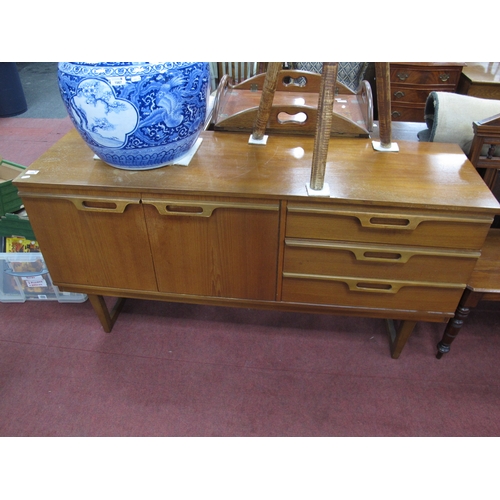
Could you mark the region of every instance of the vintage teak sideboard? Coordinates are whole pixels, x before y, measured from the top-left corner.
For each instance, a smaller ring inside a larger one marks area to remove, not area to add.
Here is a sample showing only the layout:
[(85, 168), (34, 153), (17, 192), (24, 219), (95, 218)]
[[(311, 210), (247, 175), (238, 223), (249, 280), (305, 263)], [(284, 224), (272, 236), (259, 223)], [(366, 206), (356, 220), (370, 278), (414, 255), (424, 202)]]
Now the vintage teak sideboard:
[[(478, 256), (495, 213), (500, 213), (500, 206), (457, 145), (398, 141), (399, 152), (375, 152), (369, 139), (330, 139), (325, 180), (331, 192), (328, 197), (309, 196), (305, 187), (310, 178), (314, 136), (270, 136), (266, 146), (248, 144), (248, 133), (202, 131), (202, 143), (187, 167), (175, 165), (147, 171), (130, 171), (113, 168), (96, 158), (74, 129), (31, 165), (28, 172), (15, 180), (54, 283), (63, 290), (87, 294), (106, 332), (111, 331), (124, 297), (216, 305), (279, 309), (289, 311), (363, 316), (391, 320), (396, 327), (389, 336), (392, 356), (397, 358), (417, 321), (445, 322), (452, 317)], [(119, 297), (114, 310), (109, 310), (103, 297)]]

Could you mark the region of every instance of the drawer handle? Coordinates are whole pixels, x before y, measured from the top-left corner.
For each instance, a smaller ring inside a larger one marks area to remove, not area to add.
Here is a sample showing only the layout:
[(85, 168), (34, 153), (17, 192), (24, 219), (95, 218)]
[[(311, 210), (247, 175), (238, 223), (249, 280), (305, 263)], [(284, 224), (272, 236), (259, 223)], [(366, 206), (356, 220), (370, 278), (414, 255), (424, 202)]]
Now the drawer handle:
[(409, 247), (402, 248), (395, 246), (378, 245), (374, 244), (369, 246), (352, 242), (346, 242), (315, 240), (306, 240), (291, 238), (287, 238), (284, 244), (288, 247), (296, 247), (310, 249), (341, 250), (352, 252), (358, 261), (366, 261), (385, 262), (401, 264), (406, 264), (413, 256), (425, 256), (459, 258), (471, 258), (476, 259), (480, 257), (480, 252), (449, 250)]
[(404, 259), (402, 253), (389, 253), (374, 251), (358, 251), (352, 250), (358, 261), (374, 261), (381, 262), (388, 261), (399, 262), (403, 263), (409, 259), (409, 255)]
[(284, 272), (282, 277), (286, 278), (329, 281), (340, 282), (346, 284), (350, 291), (366, 293), (383, 293), (396, 294), (405, 286), (456, 289), (463, 290), (466, 284), (411, 281), (402, 281), (394, 280), (388, 281), (368, 278), (336, 276), (308, 274)]
[(235, 208), (240, 209), (263, 210), (278, 211), (279, 207), (278, 203), (274, 204), (250, 203), (224, 202), (218, 202), (214, 203), (206, 202), (197, 202), (177, 200), (161, 200), (143, 199), (143, 203), (155, 206), (160, 215), (180, 216), (203, 217), (211, 217), (214, 211), (219, 208)]
[(409, 76), (409, 74), (407, 73), (398, 72), (397, 75), (398, 79), (402, 81), (405, 81)]
[(394, 91), (394, 96), (398, 99), (399, 99), (405, 96), (405, 92), (401, 91), (396, 91), (395, 93)]
[[(480, 217), (462, 217), (431, 215), (411, 215), (405, 216), (401, 214), (394, 215), (385, 213), (367, 213), (355, 210), (347, 210), (331, 208), (314, 207), (288, 204), (287, 211), (291, 213), (306, 214), (315, 214), (333, 216), (349, 216), (358, 219), (363, 227), (382, 228), (412, 230), (416, 228), (420, 223), (427, 222), (453, 222), (462, 223), (491, 224), (491, 219)], [(384, 225), (382, 221), (393, 222)]]
[(393, 217), (375, 216), (368, 214), (366, 216), (358, 215), (357, 217), (363, 227), (372, 228), (395, 229), (412, 230), (416, 228), (422, 220), (418, 218), (413, 219)]
[(391, 113), (392, 117), (397, 118), (401, 117), (401, 112), (397, 111), (394, 111)]
[(450, 75), (449, 73), (439, 74), (439, 79), (443, 82), (445, 82), (449, 80), (450, 79)]
[(351, 291), (373, 292), (390, 293), (395, 293), (399, 291), (400, 287), (395, 288), (392, 284), (384, 283), (358, 282), (351, 282), (347, 282), (347, 283)]

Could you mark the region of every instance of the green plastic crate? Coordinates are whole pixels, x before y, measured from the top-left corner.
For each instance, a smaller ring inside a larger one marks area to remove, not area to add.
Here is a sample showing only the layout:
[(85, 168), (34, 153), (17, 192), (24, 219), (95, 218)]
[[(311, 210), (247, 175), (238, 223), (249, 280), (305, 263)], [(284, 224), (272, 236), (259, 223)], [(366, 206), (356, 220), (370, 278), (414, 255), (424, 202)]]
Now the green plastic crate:
[(22, 201), (18, 194), (18, 188), (12, 184), (12, 180), (16, 178), (26, 167), (4, 160), (0, 162), (0, 217), (8, 213), (15, 212), (22, 207)]
[(0, 237), (13, 237), (11, 236), (23, 237), (29, 240), (36, 240), (36, 237), (34, 233), (29, 220), (27, 216), (23, 216), (16, 214), (8, 213), (4, 216), (0, 217)]

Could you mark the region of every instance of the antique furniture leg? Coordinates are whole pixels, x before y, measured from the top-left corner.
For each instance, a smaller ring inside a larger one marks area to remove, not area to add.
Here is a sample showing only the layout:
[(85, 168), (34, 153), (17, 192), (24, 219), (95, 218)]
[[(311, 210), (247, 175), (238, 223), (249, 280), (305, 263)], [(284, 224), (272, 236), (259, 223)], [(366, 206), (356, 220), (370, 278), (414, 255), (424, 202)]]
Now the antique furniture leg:
[(108, 333), (112, 330), (114, 324), (125, 302), (125, 298), (118, 298), (113, 307), (110, 313), (104, 299), (103, 295), (88, 295), (89, 300), (91, 303), (102, 325), (105, 332)]
[(442, 356), (450, 351), (451, 344), (458, 334), (465, 321), (469, 314), (472, 307), (476, 307), (481, 300), (483, 294), (479, 292), (476, 292), (466, 287), (458, 306), (454, 317), (450, 319), (446, 327), (441, 340), (437, 345), (438, 351), (436, 358), (440, 360)]
[(388, 326), (390, 337), (391, 357), (394, 359), (398, 359), (407, 341), (411, 335), (415, 326), (417, 322), (416, 321), (406, 320), (401, 322), (397, 331), (393, 320), (386, 320)]

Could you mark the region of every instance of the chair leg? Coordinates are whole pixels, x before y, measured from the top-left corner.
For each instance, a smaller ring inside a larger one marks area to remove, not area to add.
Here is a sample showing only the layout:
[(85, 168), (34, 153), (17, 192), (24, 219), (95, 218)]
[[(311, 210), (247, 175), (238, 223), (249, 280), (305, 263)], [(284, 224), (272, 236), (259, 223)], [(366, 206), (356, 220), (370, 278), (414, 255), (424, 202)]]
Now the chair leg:
[(451, 344), (457, 336), (470, 312), (471, 308), (477, 306), (483, 294), (474, 292), (469, 289), (466, 289), (463, 294), (454, 317), (449, 320), (446, 327), (441, 340), (437, 345), (438, 351), (436, 355), (436, 359), (441, 359), (442, 356), (450, 351)]

